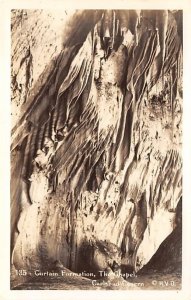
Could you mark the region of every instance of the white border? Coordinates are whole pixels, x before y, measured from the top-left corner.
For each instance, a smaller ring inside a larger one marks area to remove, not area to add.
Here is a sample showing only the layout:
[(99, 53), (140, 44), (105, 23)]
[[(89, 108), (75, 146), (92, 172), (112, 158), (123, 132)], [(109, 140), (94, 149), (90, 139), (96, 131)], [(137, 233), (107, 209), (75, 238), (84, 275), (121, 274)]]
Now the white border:
[[(143, 299), (186, 300), (191, 300), (191, 201), (190, 197), (191, 175), (190, 157), (191, 155), (191, 129), (190, 125), (191, 117), (191, 35), (191, 0), (162, 0), (158, 1), (148, 0), (136, 1), (138, 0), (101, 0), (89, 1), (81, 0), (71, 1), (57, 0), (53, 1), (45, 0), (12, 0), (7, 1), (0, 1), (0, 91), (1, 95), (0, 100), (0, 189), (0, 280), (0, 299), (4, 300), (41, 300), (46, 299), (57, 300), (66, 298), (67, 300), (78, 299), (84, 299), (84, 297), (90, 297), (93, 299), (101, 298), (110, 299), (123, 299), (134, 300)], [(115, 8), (120, 9), (131, 9), (135, 8), (142, 9), (184, 9), (184, 45), (183, 49), (184, 69), (184, 82), (183, 145), (183, 287), (181, 291), (125, 291), (28, 291), (11, 291), (9, 285), (10, 278), (9, 259), (10, 221), (10, 193), (9, 188), (10, 176), (9, 172), (10, 168), (9, 152), (10, 142), (10, 9), (20, 9), (22, 8), (35, 9), (80, 9), (84, 8), (95, 9)]]

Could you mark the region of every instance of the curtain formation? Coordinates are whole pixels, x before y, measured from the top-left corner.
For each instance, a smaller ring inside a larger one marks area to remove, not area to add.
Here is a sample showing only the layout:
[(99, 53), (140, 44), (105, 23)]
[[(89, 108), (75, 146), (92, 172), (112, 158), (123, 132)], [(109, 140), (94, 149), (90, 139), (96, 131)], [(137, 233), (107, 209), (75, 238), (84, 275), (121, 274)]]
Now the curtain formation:
[[(182, 46), (181, 17), (180, 12), (132, 10), (109, 10), (107, 11), (91, 11), (77, 12), (67, 29), (62, 51), (58, 55), (50, 64), (46, 71), (46, 80), (39, 91), (35, 93), (32, 100), (23, 104), (23, 114), (12, 132), (12, 206), (14, 213), (12, 217), (12, 234), (13, 264), (21, 266), (49, 263), (57, 259), (65, 266), (76, 272), (84, 268), (91, 270), (114, 268), (115, 264), (137, 271), (146, 263), (156, 250), (144, 256), (144, 244), (152, 233), (152, 227), (159, 214), (164, 214), (163, 218), (173, 220), (178, 202), (181, 196), (181, 160), (180, 137), (182, 85)], [(30, 218), (34, 218), (36, 233), (33, 237)], [(161, 242), (167, 236), (161, 236)]]

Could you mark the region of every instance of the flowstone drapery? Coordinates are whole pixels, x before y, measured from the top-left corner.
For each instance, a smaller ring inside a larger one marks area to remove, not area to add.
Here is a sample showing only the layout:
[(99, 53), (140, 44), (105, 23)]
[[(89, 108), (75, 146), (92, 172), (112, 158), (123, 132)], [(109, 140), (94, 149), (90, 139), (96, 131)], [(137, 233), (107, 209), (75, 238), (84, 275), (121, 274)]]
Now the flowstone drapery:
[[(53, 264), (58, 263), (75, 272), (85, 271), (113, 270), (138, 271), (150, 260), (161, 244), (176, 227), (177, 207), (182, 195), (181, 121), (182, 117), (182, 46), (181, 15), (180, 11), (127, 11), (123, 10), (95, 11), (77, 11), (64, 19), (53, 14), (39, 10), (35, 11), (12, 11), (12, 107), (13, 123), (11, 153), (11, 194), (12, 262), (16, 268), (32, 268), (51, 269)], [(63, 47), (59, 43), (59, 35), (63, 35)]]

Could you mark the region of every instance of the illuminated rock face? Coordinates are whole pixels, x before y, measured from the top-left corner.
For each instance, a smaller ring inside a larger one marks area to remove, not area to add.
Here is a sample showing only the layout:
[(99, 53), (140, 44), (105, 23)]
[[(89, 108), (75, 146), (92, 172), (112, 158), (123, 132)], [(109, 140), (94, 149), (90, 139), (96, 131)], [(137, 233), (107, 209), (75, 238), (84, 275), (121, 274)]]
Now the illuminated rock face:
[[(182, 194), (181, 122), (182, 116), (182, 54), (181, 19), (180, 12), (154, 11), (85, 11), (63, 16), (41, 11), (14, 11), (13, 15), (12, 28), (12, 92), (13, 102), (12, 160), (11, 201), (12, 219), (12, 262), (17, 267), (36, 267), (47, 268), (55, 261), (60, 261), (62, 265), (74, 271), (114, 269), (115, 265), (137, 271), (150, 260), (160, 245), (175, 227), (176, 208)], [(26, 35), (30, 47), (26, 51)], [(61, 34), (65, 45), (61, 48)], [(17, 44), (16, 38), (24, 32)], [(37, 23), (33, 28), (34, 19)]]

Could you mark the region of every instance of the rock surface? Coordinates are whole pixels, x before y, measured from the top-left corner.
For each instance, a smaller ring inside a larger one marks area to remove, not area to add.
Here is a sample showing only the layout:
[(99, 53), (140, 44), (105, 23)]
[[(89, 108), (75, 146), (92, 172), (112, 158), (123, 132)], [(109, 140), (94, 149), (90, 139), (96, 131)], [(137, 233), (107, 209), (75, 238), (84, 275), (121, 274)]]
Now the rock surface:
[(120, 269), (138, 271), (150, 260), (161, 244), (176, 228), (176, 209), (182, 195), (182, 159), (181, 155), (182, 117), (182, 55), (181, 12), (159, 11), (88, 11), (66, 12), (15, 10), (12, 14), (12, 121), (11, 193), (12, 263), (16, 268), (33, 269), (38, 267), (49, 269), (54, 261), (58, 260), (65, 267), (75, 272), (88, 271), (95, 272), (111, 268), (116, 264)]

